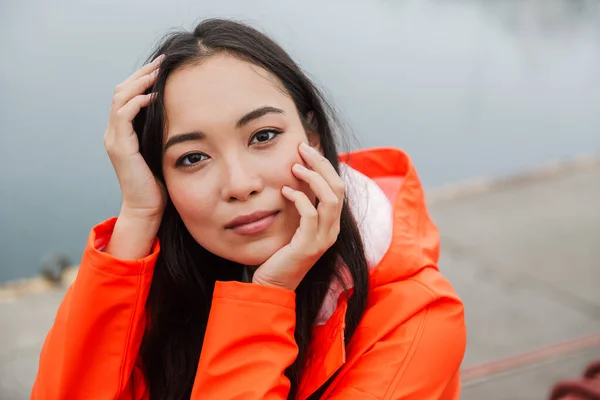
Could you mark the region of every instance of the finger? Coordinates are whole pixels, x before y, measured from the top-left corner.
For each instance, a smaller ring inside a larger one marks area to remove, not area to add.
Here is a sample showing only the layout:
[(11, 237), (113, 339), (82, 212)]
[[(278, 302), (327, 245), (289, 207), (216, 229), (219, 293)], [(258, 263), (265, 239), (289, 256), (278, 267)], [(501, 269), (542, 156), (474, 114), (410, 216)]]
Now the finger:
[(135, 81), (141, 77), (149, 74), (158, 68), (166, 56), (164, 55), (160, 55), (151, 62), (143, 66), (125, 80), (119, 86), (123, 85), (124, 86), (131, 82)]
[(292, 169), (296, 177), (308, 183), (311, 189), (319, 200), (317, 211), (319, 215), (319, 230), (325, 232), (329, 231), (339, 218), (341, 211), (341, 207), (343, 200), (339, 199), (327, 182), (318, 172), (310, 170), (299, 164), (295, 164)]
[(152, 100), (156, 95), (155, 91), (154, 93), (147, 94), (137, 95), (126, 104), (117, 111), (115, 116), (116, 116), (118, 120), (118, 124), (125, 124), (129, 125), (142, 108), (147, 106)]
[(298, 230), (302, 236), (298, 238), (303, 244), (309, 243), (310, 240), (317, 237), (318, 223), (319, 216), (317, 211), (306, 195), (301, 191), (295, 190), (289, 187), (285, 186), (282, 189), (282, 194), (289, 200), (293, 202), (301, 218)]
[(160, 69), (156, 69), (149, 74), (143, 76), (134, 81), (129, 83), (121, 88), (120, 91), (113, 96), (113, 109), (118, 110), (121, 108), (133, 98), (138, 95), (142, 94), (150, 87), (155, 83)]
[(300, 154), (309, 167), (321, 175), (325, 180), (339, 199), (342, 200), (345, 192), (345, 183), (328, 160), (316, 150), (312, 147), (305, 143), (300, 144)]

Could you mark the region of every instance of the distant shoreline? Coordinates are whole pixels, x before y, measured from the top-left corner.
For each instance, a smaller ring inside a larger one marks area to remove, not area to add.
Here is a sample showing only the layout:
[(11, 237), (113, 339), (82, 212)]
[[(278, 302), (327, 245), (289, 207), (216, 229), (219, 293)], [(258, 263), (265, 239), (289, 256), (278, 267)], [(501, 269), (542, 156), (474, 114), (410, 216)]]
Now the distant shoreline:
[(426, 196), (429, 204), (461, 198), (480, 194), (496, 190), (522, 185), (528, 183), (551, 179), (591, 169), (600, 165), (600, 153), (593, 153), (591, 154), (582, 154), (559, 161), (544, 164), (539, 166), (508, 174), (499, 176), (475, 178), (460, 181), (428, 190)]

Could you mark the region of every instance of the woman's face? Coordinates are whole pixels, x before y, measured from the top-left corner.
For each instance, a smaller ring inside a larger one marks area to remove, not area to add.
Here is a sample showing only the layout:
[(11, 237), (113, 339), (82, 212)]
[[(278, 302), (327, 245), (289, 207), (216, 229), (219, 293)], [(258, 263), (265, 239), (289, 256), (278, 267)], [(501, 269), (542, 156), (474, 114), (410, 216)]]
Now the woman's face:
[[(298, 152), (299, 143), (309, 141), (292, 100), (273, 76), (261, 68), (226, 54), (217, 54), (197, 65), (188, 66), (172, 73), (167, 80), (164, 97), (167, 120), (163, 159), (163, 171), (169, 196), (190, 233), (199, 244), (209, 251), (228, 260), (247, 265), (260, 265), (279, 249), (289, 243), (299, 224), (299, 215), (293, 204), (282, 196), (281, 189), (285, 185), (306, 193), (314, 204), (315, 198), (308, 185), (294, 177), (291, 169), (294, 163), (304, 164)], [(318, 137), (310, 135), (312, 145), (318, 147)]]

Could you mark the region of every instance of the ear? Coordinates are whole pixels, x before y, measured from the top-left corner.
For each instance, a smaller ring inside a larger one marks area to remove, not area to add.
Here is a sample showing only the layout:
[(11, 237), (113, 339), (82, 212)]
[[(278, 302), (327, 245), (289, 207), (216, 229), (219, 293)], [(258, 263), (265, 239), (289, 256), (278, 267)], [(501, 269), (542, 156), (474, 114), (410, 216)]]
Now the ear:
[(307, 129), (306, 134), (308, 139), (308, 143), (312, 148), (316, 149), (319, 153), (323, 154), (319, 135), (314, 128), (315, 126), (314, 118), (314, 114), (312, 111), (307, 114), (307, 119), (308, 125), (312, 128), (308, 130)]

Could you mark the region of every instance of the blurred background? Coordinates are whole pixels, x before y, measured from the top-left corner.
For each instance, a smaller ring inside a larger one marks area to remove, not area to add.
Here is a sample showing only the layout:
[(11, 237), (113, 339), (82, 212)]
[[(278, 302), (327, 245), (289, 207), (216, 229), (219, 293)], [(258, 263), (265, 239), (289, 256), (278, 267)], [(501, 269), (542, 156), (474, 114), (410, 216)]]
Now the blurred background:
[(27, 399), (41, 344), (63, 292), (60, 288), (34, 294), (14, 294), (13, 280), (37, 276), (44, 258), (62, 252), (77, 264), (91, 226), (119, 212), (120, 191), (102, 142), (114, 86), (142, 65), (158, 38), (173, 28), (189, 29), (206, 17), (231, 17), (252, 24), (274, 37), (326, 92), (362, 147), (393, 146), (408, 150), (430, 195), (431, 211), (442, 232), (442, 268), (465, 301), (469, 336), (463, 398), (510, 399), (545, 398), (555, 380), (580, 375), (586, 363), (600, 354), (600, 161), (600, 0), (388, 0), (283, 2), (279, 1), (81, 1), (1, 0), (0, 9), (0, 249), (0, 361), (0, 399)]

